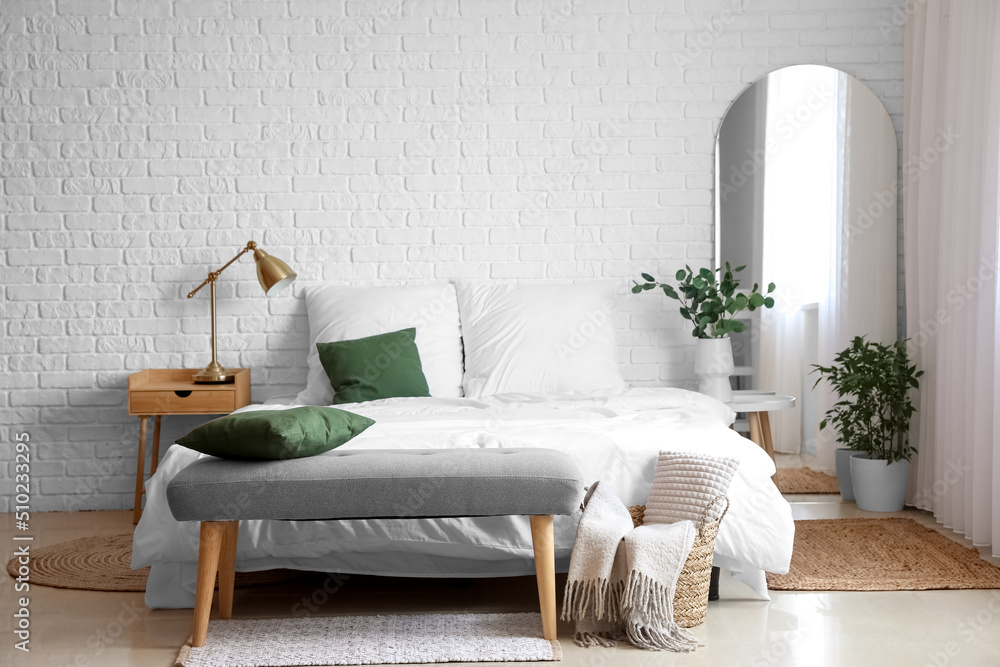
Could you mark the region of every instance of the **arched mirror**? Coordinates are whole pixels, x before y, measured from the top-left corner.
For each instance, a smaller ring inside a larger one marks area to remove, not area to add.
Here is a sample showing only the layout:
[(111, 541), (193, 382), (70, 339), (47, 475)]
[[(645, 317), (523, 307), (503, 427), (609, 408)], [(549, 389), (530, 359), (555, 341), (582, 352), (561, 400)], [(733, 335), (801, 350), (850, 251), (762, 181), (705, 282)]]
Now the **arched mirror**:
[(832, 461), (832, 445), (816, 438), (819, 416), (829, 407), (832, 398), (822, 390), (810, 392), (815, 376), (807, 377), (811, 363), (827, 363), (858, 334), (885, 342), (896, 339), (897, 307), (897, 150), (895, 129), (882, 103), (866, 85), (841, 71), (813, 64), (778, 69), (749, 86), (733, 103), (721, 123), (716, 146), (716, 264), (746, 265), (741, 282), (777, 283), (776, 307), (757, 316), (733, 342), (737, 374), (734, 387), (795, 395), (797, 408), (770, 415), (775, 450), (818, 455), (823, 466)]

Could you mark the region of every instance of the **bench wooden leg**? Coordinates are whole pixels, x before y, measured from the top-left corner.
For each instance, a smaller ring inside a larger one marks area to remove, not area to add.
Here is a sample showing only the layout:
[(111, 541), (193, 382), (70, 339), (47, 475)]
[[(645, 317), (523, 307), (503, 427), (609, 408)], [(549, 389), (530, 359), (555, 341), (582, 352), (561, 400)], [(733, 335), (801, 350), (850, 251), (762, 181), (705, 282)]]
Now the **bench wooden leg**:
[(228, 619), (232, 617), (232, 613), (235, 577), (235, 568), (239, 525), (239, 521), (228, 521), (225, 526), (222, 541), (219, 568), (219, 618)]
[(549, 515), (532, 515), (530, 519), (536, 574), (543, 628), (543, 637), (548, 640), (555, 640), (557, 636), (556, 595), (554, 549), (553, 517)]
[(192, 636), (192, 646), (200, 647), (205, 645), (218, 567), (223, 535), (229, 522), (202, 521), (200, 525), (200, 535), (196, 590), (196, 597), (194, 615), (194, 626)]

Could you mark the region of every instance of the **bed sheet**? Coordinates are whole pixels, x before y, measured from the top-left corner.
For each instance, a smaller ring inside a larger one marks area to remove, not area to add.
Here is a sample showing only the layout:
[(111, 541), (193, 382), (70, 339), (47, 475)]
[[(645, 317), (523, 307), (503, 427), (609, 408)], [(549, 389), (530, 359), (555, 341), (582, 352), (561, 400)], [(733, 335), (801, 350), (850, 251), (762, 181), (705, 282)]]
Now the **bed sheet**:
[[(376, 424), (342, 447), (351, 449), (428, 448), (548, 447), (568, 453), (578, 463), (587, 484), (600, 479), (627, 504), (644, 504), (651, 485), (657, 454), (663, 450), (693, 452), (737, 458), (741, 463), (729, 489), (730, 508), (716, 541), (714, 561), (766, 597), (763, 571), (787, 573), (795, 531), (790, 508), (771, 481), (775, 465), (761, 449), (729, 428), (735, 415), (727, 406), (701, 394), (673, 388), (634, 388), (614, 397), (591, 397), (509, 394), (480, 399), (456, 398), (401, 398), (335, 406), (373, 418)], [(535, 573), (528, 517), (483, 517), (455, 519), (399, 519), (307, 522), (281, 521), (241, 521), (237, 561), (239, 571), (255, 571), (274, 567), (346, 573), (434, 577), (513, 576)], [(193, 607), (198, 541), (198, 523), (174, 521), (166, 502), (165, 487), (172, 477), (202, 454), (174, 444), (146, 484), (147, 504), (134, 535), (132, 568), (153, 565), (145, 597), (149, 608)], [(580, 513), (555, 519), (555, 545), (558, 570), (566, 571)], [(252, 405), (239, 411), (288, 409), (296, 405)]]

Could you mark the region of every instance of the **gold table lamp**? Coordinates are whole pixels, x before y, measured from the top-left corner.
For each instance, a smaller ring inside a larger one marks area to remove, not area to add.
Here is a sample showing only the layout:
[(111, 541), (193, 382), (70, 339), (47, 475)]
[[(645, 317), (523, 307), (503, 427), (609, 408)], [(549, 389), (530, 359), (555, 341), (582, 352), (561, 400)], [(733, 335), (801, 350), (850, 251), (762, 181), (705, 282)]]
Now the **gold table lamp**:
[(236, 376), (217, 362), (216, 309), (216, 281), (221, 273), (243, 255), (252, 250), (254, 254), (258, 280), (266, 295), (274, 295), (281, 291), (294, 281), (297, 275), (285, 262), (259, 249), (254, 241), (249, 241), (245, 247), (232, 259), (218, 270), (209, 273), (207, 278), (196, 288), (186, 295), (190, 299), (206, 284), (210, 285), (211, 307), (211, 336), (212, 358), (211, 363), (193, 376), (194, 383), (232, 383)]

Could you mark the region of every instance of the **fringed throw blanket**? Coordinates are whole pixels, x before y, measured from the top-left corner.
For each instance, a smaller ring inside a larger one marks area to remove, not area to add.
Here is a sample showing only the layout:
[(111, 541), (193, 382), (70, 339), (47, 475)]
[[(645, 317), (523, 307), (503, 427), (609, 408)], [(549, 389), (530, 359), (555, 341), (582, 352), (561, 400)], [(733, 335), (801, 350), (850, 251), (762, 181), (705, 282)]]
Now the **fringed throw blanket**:
[(673, 601), (677, 580), (692, 546), (696, 531), (693, 521), (685, 521), (664, 525), (634, 527), (625, 504), (608, 489), (596, 482), (590, 488), (584, 502), (584, 510), (577, 530), (564, 597), (562, 619), (576, 621), (575, 642), (582, 646), (614, 646), (617, 641), (628, 641), (640, 648), (684, 652), (695, 650), (698, 645), (693, 635), (673, 622)]

